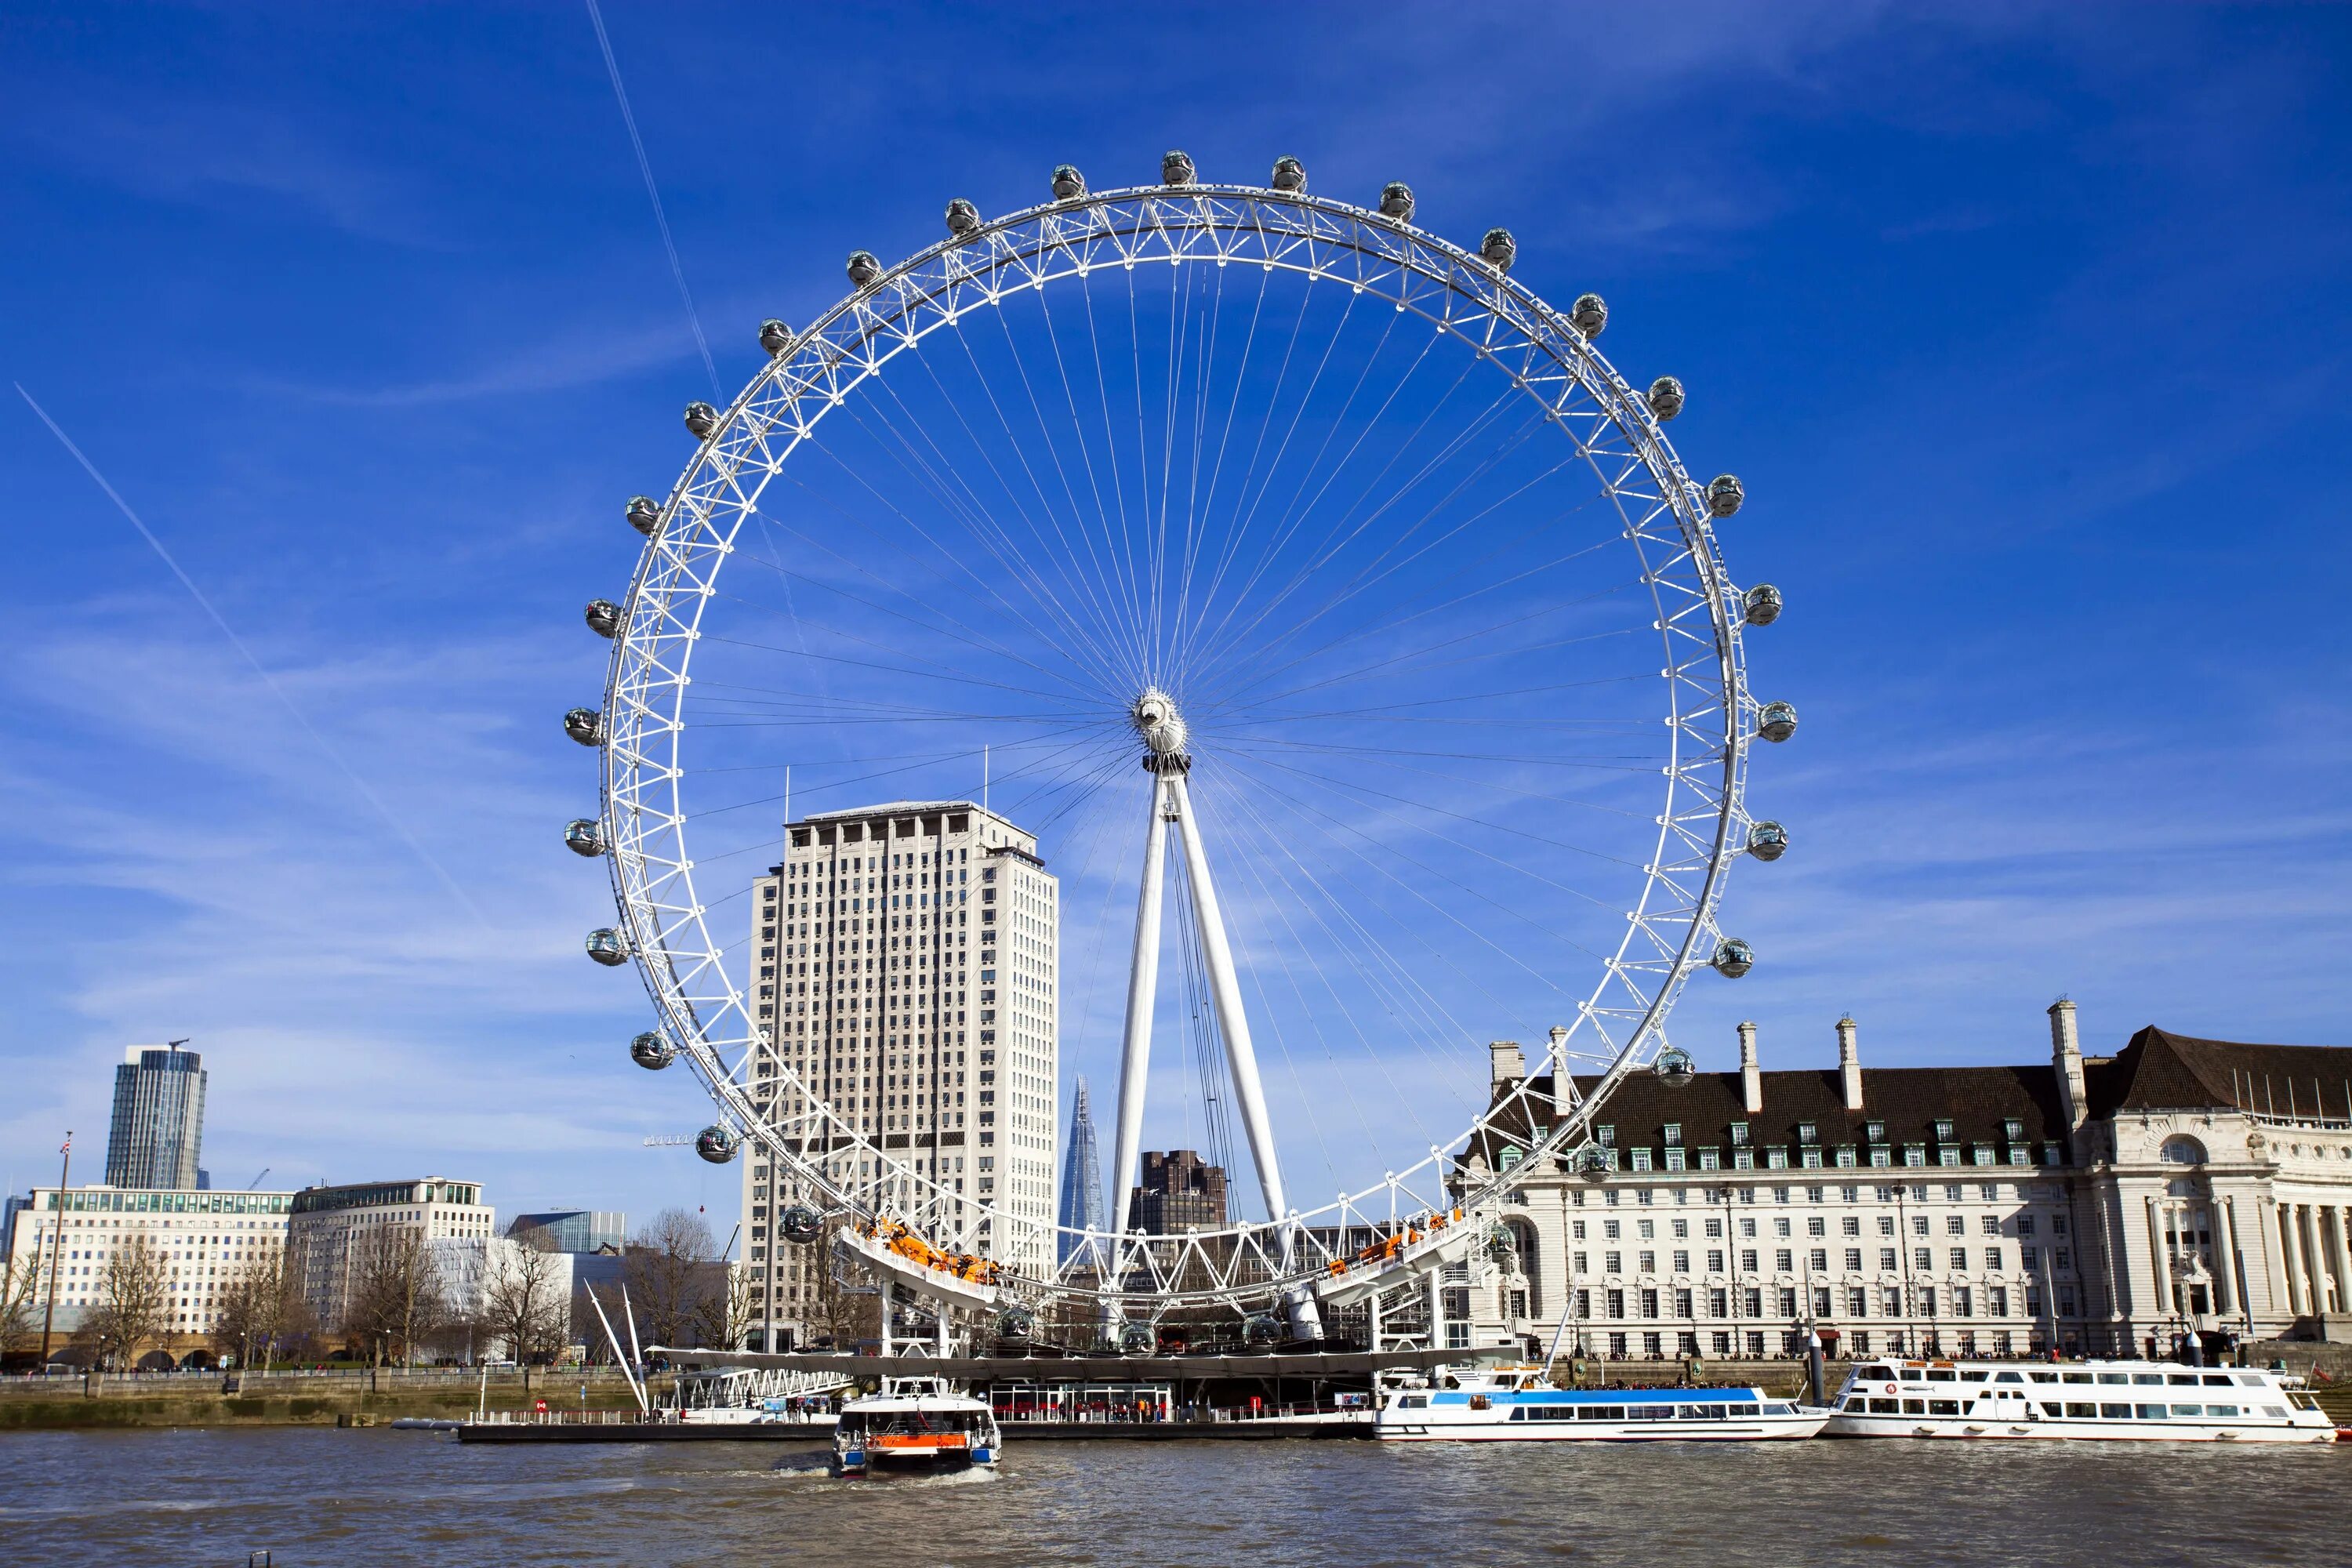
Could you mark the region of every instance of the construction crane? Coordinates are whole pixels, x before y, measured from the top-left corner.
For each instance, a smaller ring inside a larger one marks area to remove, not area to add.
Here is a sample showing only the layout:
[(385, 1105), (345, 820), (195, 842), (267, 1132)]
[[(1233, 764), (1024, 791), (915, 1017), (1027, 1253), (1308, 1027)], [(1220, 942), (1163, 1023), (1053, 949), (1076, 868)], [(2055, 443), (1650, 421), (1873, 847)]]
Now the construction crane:
[(271, 1168), (266, 1166), (253, 1180), (246, 1190), (249, 1192), (256, 1190), (259, 1187), (261, 1183), (270, 1173)]

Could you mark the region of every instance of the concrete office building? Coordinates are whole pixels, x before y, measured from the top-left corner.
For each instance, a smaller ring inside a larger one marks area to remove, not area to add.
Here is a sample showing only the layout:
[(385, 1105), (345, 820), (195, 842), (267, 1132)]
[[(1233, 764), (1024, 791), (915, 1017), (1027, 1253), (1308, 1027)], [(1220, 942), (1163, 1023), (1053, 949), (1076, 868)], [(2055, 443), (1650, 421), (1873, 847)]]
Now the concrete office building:
[(14, 1228), (8, 1260), (12, 1268), (29, 1262), (38, 1269), (35, 1317), (37, 1326), (55, 1285), (55, 1353), (77, 1330), (88, 1307), (97, 1304), (108, 1258), (135, 1235), (144, 1235), (163, 1263), (169, 1286), (164, 1338), (155, 1348), (178, 1355), (203, 1344), (215, 1320), (220, 1293), (247, 1265), (274, 1258), (284, 1244), (293, 1194), (286, 1192), (214, 1192), (133, 1190), (97, 1185), (67, 1189), (35, 1187)]
[(106, 1161), (106, 1184), (113, 1187), (194, 1190), (200, 1186), (200, 1163), (205, 1100), (208, 1079), (200, 1054), (178, 1048), (184, 1041), (166, 1045), (129, 1047), (116, 1072)]
[[(1034, 837), (971, 801), (908, 801), (813, 816), (785, 824), (786, 857), (753, 885), (751, 990), (756, 1020), (774, 1055), (755, 1068), (754, 1102), (810, 1156), (840, 1161), (846, 1180), (872, 1159), (806, 1123), (814, 1096), (898, 1164), (965, 1198), (971, 1245), (1030, 1269), (1051, 1265), (1045, 1245), (1009, 1241), (1009, 1235), (1039, 1236), (1054, 1218), (1058, 1056), (1058, 884), (1039, 856)], [(797, 1198), (755, 1141), (743, 1165), (743, 1206), (755, 1345), (806, 1342), (818, 1256), (774, 1237), (774, 1216)], [(1000, 1215), (1036, 1222), (1036, 1230), (1007, 1231)]]
[(366, 1237), (393, 1226), (415, 1229), (427, 1243), (452, 1238), (488, 1238), (496, 1236), (495, 1209), (481, 1201), (479, 1184), (435, 1177), (416, 1180), (310, 1187), (291, 1194), (287, 1237), (306, 1301), (322, 1331), (332, 1335), (343, 1330), (352, 1284)]

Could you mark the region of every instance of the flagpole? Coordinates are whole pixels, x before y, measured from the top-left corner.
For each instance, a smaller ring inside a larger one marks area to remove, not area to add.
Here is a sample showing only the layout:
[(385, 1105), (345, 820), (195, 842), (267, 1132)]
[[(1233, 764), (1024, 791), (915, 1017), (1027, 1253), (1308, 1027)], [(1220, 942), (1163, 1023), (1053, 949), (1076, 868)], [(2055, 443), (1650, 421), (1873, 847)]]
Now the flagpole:
[(63, 1197), (69, 1182), (71, 1132), (68, 1129), (61, 1152), (63, 1158), (60, 1180), (56, 1201), (55, 1234), (52, 1238), (49, 1275), (39, 1365), (41, 1374), (46, 1375), (49, 1356), (58, 1284), (58, 1267), (63, 1252)]

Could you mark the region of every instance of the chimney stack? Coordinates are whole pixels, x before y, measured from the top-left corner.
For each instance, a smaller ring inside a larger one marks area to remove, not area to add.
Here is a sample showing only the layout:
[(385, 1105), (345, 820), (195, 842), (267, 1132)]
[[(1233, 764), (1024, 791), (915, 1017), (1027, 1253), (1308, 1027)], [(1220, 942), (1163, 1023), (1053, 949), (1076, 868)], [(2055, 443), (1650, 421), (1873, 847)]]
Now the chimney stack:
[(2071, 1134), (2079, 1135), (2087, 1119), (2087, 1089), (2074, 1005), (2063, 996), (2049, 1008), (2053, 1067), (2056, 1071)]
[(1523, 1051), (1517, 1041), (1492, 1041), (1490, 1045), (1490, 1089), (1498, 1090), (1525, 1078), (1526, 1072)]
[(1841, 1017), (1836, 1026), (1838, 1042), (1842, 1096), (1844, 1109), (1850, 1112), (1862, 1110), (1863, 1107), (1862, 1074), (1858, 1058), (1857, 1026), (1849, 1014)]
[(1738, 1026), (1743, 1100), (1746, 1113), (1752, 1116), (1761, 1112), (1763, 1106), (1762, 1086), (1757, 1049), (1757, 1026), (1752, 1021), (1743, 1021)]

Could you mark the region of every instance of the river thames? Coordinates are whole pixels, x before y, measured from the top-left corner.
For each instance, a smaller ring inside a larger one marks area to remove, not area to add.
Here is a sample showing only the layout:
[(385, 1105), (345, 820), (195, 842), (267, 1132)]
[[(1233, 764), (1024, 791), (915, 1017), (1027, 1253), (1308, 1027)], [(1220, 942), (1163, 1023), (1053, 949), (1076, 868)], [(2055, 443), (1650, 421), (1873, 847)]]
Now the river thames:
[(14, 1563), (238, 1565), (266, 1549), (278, 1568), (392, 1564), (940, 1563), (944, 1564), (1518, 1563), (2025, 1564), (2315, 1563), (2347, 1560), (2345, 1499), (2352, 1450), (2109, 1445), (1825, 1442), (1730, 1446), (1383, 1447), (1366, 1442), (1023, 1443), (1015, 1435), (1000, 1473), (844, 1482), (827, 1477), (816, 1444), (527, 1448), (462, 1447), (437, 1434), (380, 1429), (252, 1428), (118, 1434), (21, 1434), (0, 1438), (0, 1560)]

